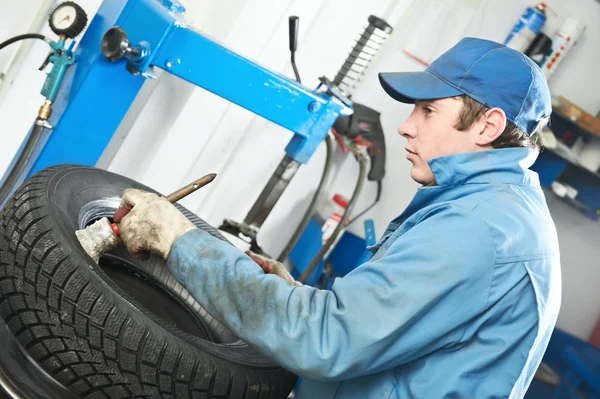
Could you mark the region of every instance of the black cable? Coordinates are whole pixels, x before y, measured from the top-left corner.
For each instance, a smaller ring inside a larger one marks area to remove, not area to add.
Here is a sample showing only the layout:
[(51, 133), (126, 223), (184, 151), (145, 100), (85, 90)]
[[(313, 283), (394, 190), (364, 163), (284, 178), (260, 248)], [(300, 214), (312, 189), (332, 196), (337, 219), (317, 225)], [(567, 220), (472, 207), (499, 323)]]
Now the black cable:
[(43, 35), (35, 33), (27, 33), (29, 34), (24, 34), (12, 37), (13, 38), (8, 39), (0, 44), (0, 50), (9, 45), (24, 39), (39, 39), (48, 42), (48, 39)]
[(326, 143), (326, 158), (324, 167), (320, 182), (306, 211), (292, 237), (277, 259), (280, 262), (284, 262), (287, 258), (308, 225), (316, 207), (317, 201), (322, 191), (327, 180), (331, 169), (333, 158), (333, 150), (334, 144), (330, 134), (328, 134), (325, 141)]
[(348, 203), (348, 205), (342, 216), (342, 219), (330, 237), (326, 242), (301, 275), (298, 281), (302, 283), (309, 277), (330, 248), (333, 244), (340, 232), (346, 227), (346, 223), (354, 206), (355, 202), (359, 195), (363, 186), (366, 174), (366, 160), (363, 154), (358, 149), (355, 153), (360, 167), (358, 180), (353, 193)]
[(296, 79), (299, 82), (297, 83), (301, 83), (301, 81), (297, 67), (295, 61), (295, 52), (292, 52), (291, 55), (291, 62), (294, 72)]
[(376, 197), (373, 203), (371, 204), (357, 215), (353, 217), (351, 221), (350, 220), (346, 226), (346, 227), (350, 226), (353, 223), (366, 213), (372, 209), (379, 201), (381, 196), (382, 186), (381, 180), (379, 180), (375, 183), (377, 183), (377, 192)]

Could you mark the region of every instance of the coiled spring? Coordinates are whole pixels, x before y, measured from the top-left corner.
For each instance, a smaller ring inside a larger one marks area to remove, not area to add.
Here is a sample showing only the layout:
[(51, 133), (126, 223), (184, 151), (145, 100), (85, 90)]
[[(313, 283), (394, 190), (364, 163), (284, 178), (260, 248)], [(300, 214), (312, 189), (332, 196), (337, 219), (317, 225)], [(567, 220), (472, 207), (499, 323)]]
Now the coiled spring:
[(366, 72), (371, 62), (374, 58), (377, 52), (394, 29), (384, 20), (371, 14), (368, 19), (368, 25), (360, 36), (340, 69), (333, 80), (333, 84), (339, 88), (344, 94), (350, 98)]

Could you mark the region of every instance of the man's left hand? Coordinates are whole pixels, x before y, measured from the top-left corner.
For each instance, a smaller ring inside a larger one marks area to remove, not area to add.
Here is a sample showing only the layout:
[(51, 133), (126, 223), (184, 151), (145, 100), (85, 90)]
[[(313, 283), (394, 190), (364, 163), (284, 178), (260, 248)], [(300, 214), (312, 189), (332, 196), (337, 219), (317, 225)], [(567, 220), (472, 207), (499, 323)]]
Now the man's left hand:
[(289, 284), (293, 286), (298, 286), (302, 285), (302, 284), (294, 280), (283, 264), (268, 258), (261, 255), (256, 254), (249, 250), (245, 253), (258, 264), (263, 270), (267, 274), (272, 274), (276, 275), (285, 280)]

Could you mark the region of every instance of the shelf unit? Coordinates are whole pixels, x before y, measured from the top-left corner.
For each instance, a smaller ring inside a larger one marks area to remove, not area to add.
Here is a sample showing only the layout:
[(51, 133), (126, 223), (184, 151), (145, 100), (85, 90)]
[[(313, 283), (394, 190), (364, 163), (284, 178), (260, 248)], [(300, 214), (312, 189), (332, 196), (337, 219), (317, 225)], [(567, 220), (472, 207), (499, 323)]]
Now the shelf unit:
[[(575, 199), (559, 197), (577, 208), (590, 218), (597, 220), (599, 215), (600, 205), (600, 174), (589, 170), (556, 151), (545, 147), (531, 169), (537, 172), (540, 178), (540, 183), (544, 186), (550, 188), (555, 181), (567, 184), (579, 191)], [(564, 115), (555, 110), (551, 117), (551, 128), (557, 139), (569, 147), (580, 137), (587, 141), (594, 140), (600, 140), (600, 137), (582, 127)]]

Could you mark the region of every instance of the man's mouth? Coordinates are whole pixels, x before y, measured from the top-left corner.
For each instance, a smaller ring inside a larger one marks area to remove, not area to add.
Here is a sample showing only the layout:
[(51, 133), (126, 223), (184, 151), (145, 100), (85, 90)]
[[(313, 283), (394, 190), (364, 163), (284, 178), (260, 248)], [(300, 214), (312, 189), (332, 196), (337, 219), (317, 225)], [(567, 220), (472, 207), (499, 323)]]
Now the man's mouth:
[(416, 156), (416, 152), (406, 147), (405, 146), (405, 150), (410, 154), (415, 154)]

